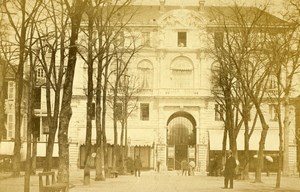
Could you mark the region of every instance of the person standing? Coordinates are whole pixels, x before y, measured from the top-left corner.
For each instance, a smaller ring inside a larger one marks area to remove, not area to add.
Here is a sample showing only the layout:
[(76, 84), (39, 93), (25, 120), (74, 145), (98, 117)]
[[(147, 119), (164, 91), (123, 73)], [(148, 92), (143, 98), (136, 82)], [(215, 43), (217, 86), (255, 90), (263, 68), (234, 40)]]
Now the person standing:
[(182, 177), (183, 175), (187, 176), (189, 165), (186, 159), (183, 159), (181, 162), (181, 163)]
[(227, 156), (225, 164), (224, 177), (224, 189), (227, 189), (228, 187), (228, 182), (230, 182), (230, 187), (232, 190), (233, 186), (233, 181), (235, 174), (235, 169), (237, 165), (236, 162), (235, 158), (232, 155), (232, 151), (230, 150), (228, 151), (227, 152)]
[(189, 163), (189, 170), (190, 176), (194, 176), (195, 164), (195, 163), (192, 159)]
[(161, 163), (159, 159), (157, 162), (157, 171), (159, 174), (160, 170), (160, 165)]
[(139, 156), (136, 156), (136, 159), (134, 161), (134, 168), (136, 178), (137, 176), (140, 177), (141, 167), (142, 169), (142, 163)]

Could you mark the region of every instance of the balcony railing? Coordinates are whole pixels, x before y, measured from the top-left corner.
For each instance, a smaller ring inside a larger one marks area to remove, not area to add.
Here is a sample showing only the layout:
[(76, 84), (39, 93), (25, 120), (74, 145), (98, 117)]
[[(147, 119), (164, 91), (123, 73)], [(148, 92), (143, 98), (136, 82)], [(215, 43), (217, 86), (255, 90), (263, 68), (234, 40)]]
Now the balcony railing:
[(170, 97), (195, 97), (206, 96), (210, 96), (210, 90), (208, 89), (179, 89), (173, 88), (175, 89), (153, 89), (155, 90), (149, 89), (145, 89), (140, 91), (139, 95), (144, 96), (151, 96)]

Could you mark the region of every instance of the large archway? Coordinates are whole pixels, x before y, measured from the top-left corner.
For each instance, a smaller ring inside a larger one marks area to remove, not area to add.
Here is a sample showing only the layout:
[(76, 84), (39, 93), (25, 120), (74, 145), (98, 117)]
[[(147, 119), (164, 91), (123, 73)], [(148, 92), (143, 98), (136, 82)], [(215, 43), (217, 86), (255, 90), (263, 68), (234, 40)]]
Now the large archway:
[(191, 160), (195, 160), (196, 130), (196, 122), (193, 116), (185, 111), (180, 111), (175, 113), (170, 116), (167, 122), (167, 143), (168, 147), (167, 154), (168, 160), (167, 158), (168, 169), (175, 169), (177, 170), (181, 168), (181, 161), (184, 159)]

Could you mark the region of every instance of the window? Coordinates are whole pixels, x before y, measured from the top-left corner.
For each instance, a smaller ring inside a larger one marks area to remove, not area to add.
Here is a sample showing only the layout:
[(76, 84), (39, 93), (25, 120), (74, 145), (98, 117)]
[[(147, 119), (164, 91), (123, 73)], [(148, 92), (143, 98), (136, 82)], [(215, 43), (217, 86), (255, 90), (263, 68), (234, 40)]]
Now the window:
[(123, 115), (122, 116), (123, 112), (123, 108), (122, 103), (116, 103), (116, 108), (115, 113), (117, 120), (121, 120)]
[(49, 127), (47, 117), (42, 117), (42, 126), (43, 134), (49, 134)]
[(269, 108), (270, 121), (277, 121), (278, 119), (277, 113), (277, 109), (275, 108), (277, 108), (276, 104), (271, 104), (270, 103)]
[(123, 47), (124, 45), (125, 39), (124, 32), (123, 31), (119, 31), (116, 35), (115, 33), (116, 36), (115, 37), (114, 45), (117, 47)]
[(11, 139), (14, 138), (14, 128), (15, 124), (14, 119), (14, 115), (12, 114), (8, 114), (7, 119), (8, 117), (7, 122), (7, 139)]
[(37, 68), (37, 69), (36, 73), (38, 74), (36, 74), (37, 78), (44, 78), (44, 72), (43, 68)]
[(140, 119), (143, 120), (149, 120), (149, 104), (147, 103), (141, 103), (140, 106)]
[(186, 42), (187, 44), (187, 36), (186, 32), (178, 32), (178, 47), (185, 47), (187, 46)]
[(193, 88), (194, 85), (193, 64), (188, 58), (184, 57), (178, 57), (172, 62), (170, 67), (171, 69), (171, 74), (170, 81), (171, 79), (171, 84), (173, 87), (174, 88)]
[(33, 98), (34, 105), (34, 109), (40, 109), (41, 107), (41, 87), (36, 87), (34, 90), (34, 100)]
[(214, 41), (215, 47), (221, 47), (223, 44), (223, 33), (221, 32), (215, 32), (214, 35)]
[(173, 86), (176, 88), (192, 88), (193, 86), (193, 75), (192, 70), (177, 70), (173, 69), (172, 72), (172, 76)]
[(277, 80), (275, 75), (273, 74), (271, 74), (270, 77), (268, 84), (268, 90), (269, 92), (273, 92), (276, 93), (277, 89)]
[(33, 116), (33, 120), (32, 133), (35, 137), (40, 137), (40, 117), (35, 116), (34, 118)]
[(152, 66), (151, 62), (144, 60), (138, 64), (138, 77), (140, 85), (143, 89), (148, 89), (152, 88), (153, 84), (153, 73)]
[(15, 83), (13, 81), (9, 81), (8, 84), (8, 100), (14, 100), (15, 99), (15, 95), (13, 94), (15, 94), (14, 90), (15, 92)]
[(145, 47), (150, 47), (150, 32), (142, 32), (142, 45)]
[(224, 117), (224, 112), (222, 106), (218, 104), (215, 104), (215, 121), (222, 121)]

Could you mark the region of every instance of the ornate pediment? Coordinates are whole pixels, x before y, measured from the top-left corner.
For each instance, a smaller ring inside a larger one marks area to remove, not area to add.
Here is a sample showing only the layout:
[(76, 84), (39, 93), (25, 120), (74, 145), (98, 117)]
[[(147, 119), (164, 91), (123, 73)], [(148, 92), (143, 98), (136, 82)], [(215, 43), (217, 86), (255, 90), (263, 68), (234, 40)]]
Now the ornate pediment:
[(163, 27), (170, 27), (174, 28), (179, 27), (177, 28), (184, 27), (189, 27), (193, 28), (198, 27), (204, 27), (205, 23), (205, 21), (201, 15), (189, 10), (183, 9), (180, 9), (176, 10), (169, 12), (163, 16), (162, 17), (159, 21), (160, 25)]

